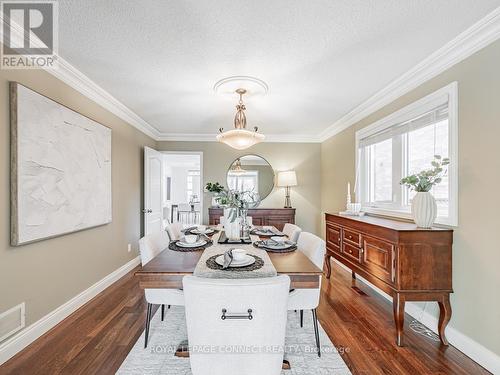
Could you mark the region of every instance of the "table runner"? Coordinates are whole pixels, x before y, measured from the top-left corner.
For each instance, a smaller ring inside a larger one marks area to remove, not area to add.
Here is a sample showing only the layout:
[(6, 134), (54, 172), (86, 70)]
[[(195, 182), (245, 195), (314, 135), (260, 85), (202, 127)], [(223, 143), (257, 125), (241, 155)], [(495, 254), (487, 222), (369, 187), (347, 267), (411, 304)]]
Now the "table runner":
[[(193, 273), (194, 276), (209, 278), (236, 279), (260, 278), (267, 277), (273, 277), (277, 275), (276, 270), (271, 261), (266, 251), (254, 247), (250, 244), (218, 244), (217, 242), (220, 232), (213, 236), (213, 245), (209, 248), (205, 249), (197, 264)], [(247, 254), (259, 256), (264, 262), (263, 268), (251, 271), (232, 271), (231, 268), (223, 270), (214, 270), (207, 267), (206, 261), (211, 257), (218, 254), (222, 254), (232, 248), (238, 248), (245, 249)], [(253, 241), (258, 240), (258, 236), (251, 236)]]

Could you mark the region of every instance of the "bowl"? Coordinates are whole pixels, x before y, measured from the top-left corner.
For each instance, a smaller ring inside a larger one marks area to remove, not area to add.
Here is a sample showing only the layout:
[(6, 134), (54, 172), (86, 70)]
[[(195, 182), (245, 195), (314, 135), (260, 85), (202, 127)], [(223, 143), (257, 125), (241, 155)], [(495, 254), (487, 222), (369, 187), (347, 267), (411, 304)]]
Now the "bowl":
[(191, 244), (192, 244), (196, 243), (198, 236), (194, 235), (185, 235), (184, 238), (186, 243)]
[(243, 261), (246, 257), (246, 250), (242, 249), (233, 249), (232, 251), (233, 259), (236, 261)]

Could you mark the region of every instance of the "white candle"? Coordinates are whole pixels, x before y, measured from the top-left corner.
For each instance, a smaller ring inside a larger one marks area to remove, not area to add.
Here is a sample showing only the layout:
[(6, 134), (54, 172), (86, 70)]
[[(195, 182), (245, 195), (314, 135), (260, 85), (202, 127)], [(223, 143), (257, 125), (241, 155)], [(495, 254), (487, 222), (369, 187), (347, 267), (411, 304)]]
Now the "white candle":
[(347, 194), (350, 195), (350, 182), (348, 182), (347, 189)]

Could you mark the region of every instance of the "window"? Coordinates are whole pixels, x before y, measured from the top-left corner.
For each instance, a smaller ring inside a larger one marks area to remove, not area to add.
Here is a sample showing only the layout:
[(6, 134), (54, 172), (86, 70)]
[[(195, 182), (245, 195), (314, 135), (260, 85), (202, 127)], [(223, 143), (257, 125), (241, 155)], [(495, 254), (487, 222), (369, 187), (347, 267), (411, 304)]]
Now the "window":
[(456, 225), (458, 221), (458, 177), (457, 173), (458, 151), (457, 84), (453, 83), (356, 133), (357, 163), (357, 173), (356, 190), (364, 211), (410, 219), (411, 201), (416, 193), (400, 185), (401, 178), (430, 168), (435, 154), (452, 159), (447, 172), (440, 184), (430, 190), (436, 199), (438, 210), (437, 224)]
[(187, 194), (187, 201), (190, 202), (199, 202), (200, 198), (199, 196), (198, 198), (198, 193), (200, 190), (200, 171), (198, 170), (189, 170), (187, 173), (187, 186), (186, 190)]
[(228, 182), (228, 188), (232, 190), (245, 191), (252, 191), (259, 192), (258, 185), (258, 171), (254, 170), (245, 170), (245, 173), (237, 173), (229, 172), (227, 180)]

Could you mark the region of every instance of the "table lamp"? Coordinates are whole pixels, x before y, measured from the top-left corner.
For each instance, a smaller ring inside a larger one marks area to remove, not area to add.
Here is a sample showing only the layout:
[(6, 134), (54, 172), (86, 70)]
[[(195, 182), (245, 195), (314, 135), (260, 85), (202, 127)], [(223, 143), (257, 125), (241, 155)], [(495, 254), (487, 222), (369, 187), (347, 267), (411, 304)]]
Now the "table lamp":
[(291, 171), (286, 171), (278, 172), (277, 181), (277, 186), (280, 187), (285, 187), (285, 204), (284, 208), (291, 208), (290, 191), (290, 187), (293, 186), (297, 186), (297, 181), (296, 174), (294, 170), (289, 170)]

